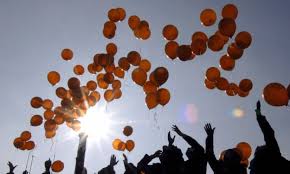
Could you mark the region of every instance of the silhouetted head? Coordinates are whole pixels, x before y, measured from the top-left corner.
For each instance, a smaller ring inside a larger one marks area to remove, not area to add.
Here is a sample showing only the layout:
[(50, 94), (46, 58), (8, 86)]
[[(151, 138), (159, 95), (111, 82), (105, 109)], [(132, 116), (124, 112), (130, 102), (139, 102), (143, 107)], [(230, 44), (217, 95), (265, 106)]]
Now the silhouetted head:
[(178, 164), (183, 162), (183, 159), (181, 150), (175, 146), (163, 146), (163, 150), (162, 153), (159, 158), (162, 165), (168, 166)]
[(240, 154), (236, 151), (233, 149), (229, 149), (225, 151), (224, 155), (223, 160), (226, 165), (239, 165), (241, 160)]
[(190, 160), (197, 160), (201, 159), (204, 154), (204, 152), (202, 152), (199, 150), (197, 150), (192, 147), (191, 147), (187, 149), (186, 154), (187, 158)]

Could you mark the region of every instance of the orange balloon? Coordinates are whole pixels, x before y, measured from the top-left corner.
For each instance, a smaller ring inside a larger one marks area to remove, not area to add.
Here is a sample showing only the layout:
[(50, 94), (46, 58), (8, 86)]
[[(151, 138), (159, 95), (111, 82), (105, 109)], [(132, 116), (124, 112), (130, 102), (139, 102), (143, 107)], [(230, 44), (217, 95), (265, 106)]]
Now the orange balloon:
[(103, 34), (105, 38), (106, 37), (108, 39), (112, 39), (115, 35), (116, 26), (114, 22), (110, 21), (106, 21), (108, 22), (105, 22), (103, 30)]
[(64, 123), (65, 121), (64, 116), (62, 115), (56, 115), (54, 118), (55, 123), (58, 125), (60, 125)]
[(98, 86), (102, 89), (107, 89), (109, 85), (110, 84), (106, 83), (103, 79), (99, 79), (101, 80), (98, 80)]
[(88, 72), (92, 74), (96, 74), (97, 70), (96, 72), (96, 65), (93, 63), (92, 63), (88, 65), (87, 68)]
[(72, 129), (77, 132), (81, 129), (81, 122), (78, 120), (73, 120), (72, 123)]
[(103, 78), (103, 79), (107, 84), (111, 84), (114, 80), (114, 75), (111, 73), (105, 73), (105, 74)]
[(248, 143), (244, 142), (241, 142), (237, 144), (236, 147), (241, 153), (242, 155), (242, 161), (249, 159), (249, 158), (251, 155), (252, 151), (251, 147)]
[(174, 25), (170, 24), (171, 25), (166, 25), (163, 29), (162, 33), (165, 39), (170, 41), (171, 40), (175, 40), (178, 36), (178, 30)]
[(78, 78), (74, 77), (70, 78), (68, 81), (68, 85), (69, 89), (73, 90), (76, 89), (80, 88), (80, 80)]
[(32, 101), (30, 102), (32, 107), (34, 108), (38, 108), (42, 107), (43, 100), (39, 97), (34, 97), (30, 100)]
[(288, 101), (289, 99), (287, 90), (282, 84), (278, 83), (270, 83), (264, 88), (263, 93), (263, 97), (265, 101), (269, 104), (273, 106), (284, 106), (284, 105), (288, 106)]
[(124, 151), (126, 148), (126, 143), (125, 143), (121, 141), (118, 146), (118, 150), (120, 151)]
[(141, 86), (143, 86), (147, 79), (147, 75), (145, 71), (144, 70), (140, 68), (137, 68), (133, 70), (132, 75), (132, 80), (137, 84)]
[(227, 55), (223, 55), (220, 59), (220, 66), (223, 70), (230, 71), (234, 69), (235, 65), (235, 60), (231, 57)]
[(248, 92), (252, 89), (253, 85), (251, 80), (249, 79), (244, 79), (240, 81), (239, 86), (240, 89), (245, 92)]
[(234, 20), (236, 19), (238, 15), (238, 11), (237, 7), (233, 4), (228, 4), (224, 6), (222, 10), (222, 17), (225, 18), (230, 18)]
[(215, 11), (212, 9), (205, 9), (201, 12), (200, 16), (200, 20), (202, 24), (202, 25), (206, 26), (210, 26), (214, 24), (216, 20), (217, 17)]
[(109, 43), (108, 45), (107, 43), (106, 49), (107, 53), (112, 56), (114, 56), (117, 52), (117, 45), (113, 43)]
[(119, 150), (119, 148), (118, 148), (120, 143), (123, 142), (119, 139), (115, 139), (112, 143), (112, 145), (115, 150)]
[(97, 83), (95, 81), (91, 80), (87, 82), (86, 87), (91, 91), (95, 91), (97, 88)]
[(150, 93), (154, 93), (157, 92), (157, 85), (154, 83), (150, 81), (149, 81), (145, 82), (145, 83), (143, 87), (143, 89), (146, 94)]
[(45, 111), (43, 115), (45, 119), (45, 120), (49, 120), (53, 118), (55, 114), (54, 113), (52, 110), (49, 109)]
[(114, 22), (118, 22), (120, 19), (120, 15), (118, 10), (116, 9), (110, 9), (108, 12), (108, 17), (110, 21)]
[(67, 48), (66, 48), (62, 50), (61, 55), (62, 59), (68, 61), (72, 59), (73, 57), (73, 51)]
[[(139, 34), (135, 35), (135, 36), (140, 39), (145, 40), (149, 39), (151, 35), (151, 30), (149, 28), (143, 27), (140, 28), (139, 26), (138, 29)], [(135, 34), (135, 31), (138, 31), (136, 30), (135, 29), (134, 33)], [(140, 37), (137, 37), (138, 36)]]
[(130, 68), (130, 63), (129, 63), (127, 58), (125, 57), (123, 57), (119, 59), (118, 63), (119, 67), (125, 71), (128, 71)]
[(52, 86), (56, 85), (60, 80), (60, 74), (58, 72), (54, 71), (50, 71), (47, 76), (47, 78), (49, 82)]
[(113, 90), (109, 89), (105, 91), (104, 96), (105, 100), (108, 102), (110, 102), (114, 100), (114, 95)]
[(226, 36), (231, 37), (233, 36), (236, 30), (236, 25), (235, 20), (234, 20), (230, 18), (223, 18), (219, 23), (219, 30), (221, 33), (222, 34)]
[(52, 100), (48, 99), (45, 99), (44, 101), (43, 99), (42, 106), (44, 109), (52, 109), (53, 108), (53, 104)]
[(201, 55), (205, 53), (207, 48), (207, 44), (206, 41), (205, 41), (201, 39), (197, 39), (195, 40), (191, 43), (191, 47), (192, 51), (195, 55)]
[(97, 103), (99, 101), (101, 96), (99, 92), (98, 91), (94, 91), (90, 93), (90, 96), (93, 96), (96, 100)]
[(56, 162), (55, 160), (51, 166), (52, 171), (55, 172), (61, 172), (64, 168), (64, 163), (62, 161), (58, 160)]
[(251, 34), (249, 32), (243, 31), (241, 32), (240, 32), (236, 35), (235, 40), (236, 43), (239, 48), (244, 49), (248, 48), (251, 44), (252, 40)]
[(208, 48), (215, 52), (219, 51), (223, 49), (225, 43), (224, 42), (223, 38), (218, 35), (214, 34), (216, 35), (211, 36), (208, 41)]
[(232, 43), (232, 44), (228, 46), (227, 51), (229, 56), (236, 60), (240, 58), (243, 54), (243, 50), (239, 48), (236, 44), (237, 43)]
[(56, 131), (54, 130), (50, 131), (46, 130), (45, 132), (45, 136), (47, 139), (51, 139), (52, 138), (56, 135)]
[(31, 117), (30, 124), (32, 126), (38, 126), (42, 124), (43, 120), (43, 118), (39, 115), (35, 115)]
[(229, 37), (227, 36), (223, 36), (225, 35), (221, 34), (219, 30), (215, 32), (215, 35), (219, 36), (223, 41), (224, 45), (229, 41)]
[(115, 88), (114, 90), (113, 88), (113, 93), (114, 99), (117, 99), (121, 98), (122, 94), (122, 92), (120, 88)]
[(132, 140), (127, 140), (126, 143), (126, 149), (130, 152), (134, 149), (135, 145), (134, 141)]
[(249, 91), (247, 92), (245, 92), (240, 89), (238, 91), (238, 95), (241, 97), (247, 97), (249, 95)]
[(24, 145), (26, 150), (33, 150), (35, 147), (35, 143), (33, 141), (29, 141), (24, 144), (26, 145)]
[(246, 160), (240, 162), (240, 163), (242, 166), (247, 168), (249, 165), (249, 160), (248, 159)]
[(148, 93), (146, 96), (145, 101), (148, 108), (151, 109), (155, 108), (158, 104), (158, 100), (157, 93)]
[(22, 140), (23, 141), (27, 141), (31, 139), (31, 133), (28, 131), (23, 131), (20, 136), (20, 137)]
[(142, 59), (139, 65), (139, 68), (143, 69), (145, 72), (149, 72), (151, 68), (151, 64), (149, 60), (145, 59)]
[(120, 17), (119, 21), (123, 21), (125, 19), (126, 15), (126, 11), (122, 8), (116, 8), (116, 10), (117, 10), (119, 14), (119, 19)]
[(19, 149), (23, 147), (25, 144), (25, 142), (19, 137), (17, 138), (15, 138), (13, 142), (14, 146)]
[(161, 89), (158, 89), (157, 94), (157, 99), (159, 104), (163, 106), (164, 106), (169, 102), (170, 98), (170, 93), (167, 89), (163, 88), (159, 88)]
[(67, 90), (66, 89), (62, 87), (58, 87), (56, 90), (56, 95), (60, 98), (62, 99), (66, 97), (67, 95)]
[(218, 80), (217, 78), (216, 86), (218, 89), (223, 91), (228, 89), (229, 88), (229, 84), (228, 80), (222, 77), (221, 76)]
[(133, 65), (136, 66), (138, 66), (141, 60), (141, 58), (140, 54), (136, 51), (132, 51), (128, 53), (127, 58), (128, 62)]
[(208, 37), (207, 36), (204, 32), (198, 31), (194, 33), (193, 32), (192, 38), (192, 42), (193, 42), (198, 39), (200, 39), (206, 42), (208, 41)]
[(239, 90), (240, 90), (238, 86), (234, 83), (230, 83), (228, 89), (227, 88), (226, 92), (228, 96), (233, 96), (237, 95)]
[(214, 89), (216, 87), (216, 83), (208, 80), (209, 79), (205, 79), (204, 84), (208, 89)]
[(138, 16), (134, 15), (132, 16), (130, 16), (128, 20), (128, 24), (131, 29), (134, 30), (139, 26), (140, 22), (140, 18)]
[(114, 71), (114, 75), (118, 77), (119, 78), (124, 78), (125, 74), (124, 70), (119, 67), (116, 67)]
[(194, 58), (190, 45), (180, 45), (177, 49), (177, 54), (178, 58), (182, 61), (186, 61), (191, 60)]
[(112, 65), (107, 65), (105, 68), (105, 72), (108, 73), (113, 73), (116, 68), (114, 64), (110, 64)]
[(133, 133), (133, 128), (130, 126), (125, 126), (123, 130), (123, 134), (128, 137), (129, 136)]
[(165, 52), (168, 58), (172, 59), (172, 60), (176, 58), (177, 56), (177, 50), (179, 46), (177, 42), (173, 41), (169, 41), (165, 46)]
[(220, 77), (220, 72), (218, 68), (214, 67), (211, 67), (207, 69), (206, 74), (206, 78), (210, 81), (214, 82), (218, 80)]
[(117, 80), (114, 80), (112, 84), (112, 88), (115, 89), (120, 89), (121, 87), (121, 81)]
[(76, 75), (83, 75), (85, 71), (84, 67), (81, 65), (78, 65), (74, 66), (73, 70)]
[(168, 70), (164, 67), (157, 67), (154, 71), (154, 78), (156, 81), (159, 87), (160, 86), (162, 85), (168, 80), (169, 74)]
[(57, 125), (56, 125), (55, 121), (51, 119), (52, 120), (49, 120), (45, 121), (44, 126), (45, 130), (48, 131), (52, 131), (56, 130)]

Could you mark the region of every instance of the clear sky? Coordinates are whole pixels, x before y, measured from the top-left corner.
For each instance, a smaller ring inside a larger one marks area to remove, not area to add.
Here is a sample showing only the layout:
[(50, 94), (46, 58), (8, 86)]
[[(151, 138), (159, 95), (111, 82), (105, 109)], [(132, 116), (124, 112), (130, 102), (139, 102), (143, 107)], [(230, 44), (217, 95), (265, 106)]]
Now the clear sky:
[[(111, 141), (118, 137), (125, 139), (122, 135), (122, 129), (126, 122), (132, 122), (135, 131), (130, 138), (136, 141), (136, 148), (128, 154), (129, 160), (135, 163), (141, 159), (145, 153), (153, 153), (167, 143), (167, 134), (172, 124), (177, 124), (181, 130), (195, 138), (204, 146), (206, 134), (203, 129), (205, 123), (210, 122), (216, 127), (215, 140), (215, 151), (217, 156), (224, 149), (231, 148), (241, 141), (248, 141), (253, 148), (264, 143), (263, 138), (255, 118), (254, 110), (256, 101), (262, 99), (261, 94), (265, 85), (271, 82), (279, 82), (287, 86), (290, 81), (290, 63), (289, 54), (290, 46), (289, 42), (290, 38), (290, 1), (286, 0), (254, 0), (233, 1), (221, 0), (217, 1), (203, 0), (85, 0), (0, 0), (0, 70), (1, 98), (0, 103), (1, 109), (0, 136), (1, 142), (0, 155), (0, 172), (7, 171), (7, 160), (19, 165), (15, 173), (21, 173), (25, 168), (28, 152), (23, 152), (15, 149), (12, 143), (14, 138), (24, 130), (30, 130), (37, 145), (37, 149), (33, 152), (34, 160), (31, 173), (39, 173), (44, 171), (43, 163), (47, 158), (61, 159), (65, 164), (65, 168), (62, 173), (69, 174), (73, 173), (75, 161), (78, 138), (63, 126), (54, 142), (45, 139), (43, 129), (39, 127), (31, 128), (29, 123), (30, 117), (34, 114), (41, 114), (43, 110), (35, 110), (30, 107), (30, 100), (34, 95), (59, 101), (55, 96), (54, 90), (46, 80), (47, 71), (56, 70), (64, 77), (59, 85), (65, 85), (68, 78), (73, 75), (72, 68), (75, 64), (87, 64), (92, 61), (93, 55), (98, 52), (104, 52), (106, 44), (113, 41), (118, 45), (118, 52), (116, 58), (126, 56), (129, 51), (134, 50), (140, 51), (142, 57), (147, 58), (152, 62), (153, 67), (164, 66), (168, 68), (170, 75), (165, 87), (169, 88), (171, 92), (171, 100), (168, 105), (149, 111), (143, 102), (145, 97), (141, 88), (133, 84), (130, 73), (126, 77), (122, 87), (123, 97), (119, 100), (110, 103), (107, 107), (109, 111), (114, 113), (113, 117), (115, 121), (123, 123), (112, 127), (115, 133), (97, 145), (89, 139), (85, 164), (89, 173), (95, 172), (109, 164), (110, 155), (114, 153), (121, 162), (123, 154), (112, 150)], [(199, 30), (205, 31), (209, 35), (216, 31), (218, 25), (208, 28), (201, 26), (199, 19), (200, 12), (205, 8), (214, 8), (220, 18), (221, 8), (228, 3), (235, 3), (240, 11), (237, 20), (237, 31), (247, 30), (252, 34), (253, 40), (251, 47), (245, 51), (243, 57), (237, 62), (236, 67), (232, 72), (223, 72), (224, 76), (237, 83), (243, 78), (251, 78), (254, 85), (251, 95), (246, 98), (230, 97), (218, 90), (208, 90), (203, 85), (205, 70), (211, 66), (218, 66), (219, 58), (225, 51), (214, 53), (209, 50), (202, 56), (197, 57), (191, 62), (172, 61), (166, 58), (163, 50), (166, 43), (162, 36), (162, 28), (167, 24), (175, 24), (179, 30), (178, 43), (190, 44), (192, 33)], [(262, 110), (275, 130), (282, 154), (290, 160), (290, 107), (275, 108), (262, 101)], [(127, 17), (124, 22), (117, 24), (116, 36), (112, 40), (104, 39), (102, 32), (103, 23), (107, 20), (107, 10), (116, 7), (124, 7), (127, 12)], [(152, 33), (151, 38), (146, 41), (140, 41), (135, 39), (127, 24), (127, 20), (129, 15), (137, 15), (149, 22)], [(63, 48), (71, 48), (76, 56), (69, 62), (62, 61), (59, 55)], [(231, 112), (238, 107), (245, 111), (245, 116), (241, 118), (235, 118)], [(185, 151), (188, 146), (180, 137), (176, 137), (175, 144)], [(81, 78), (83, 82), (96, 77), (88, 74)], [(123, 171), (123, 164), (119, 162), (116, 168), (118, 173)], [(186, 114), (194, 117), (194, 123), (187, 120)]]

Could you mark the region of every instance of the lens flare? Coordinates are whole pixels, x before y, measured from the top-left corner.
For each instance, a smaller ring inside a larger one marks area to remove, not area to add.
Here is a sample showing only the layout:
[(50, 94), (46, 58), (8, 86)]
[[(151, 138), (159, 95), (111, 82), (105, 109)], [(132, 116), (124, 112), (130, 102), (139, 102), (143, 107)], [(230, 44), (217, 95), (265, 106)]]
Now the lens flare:
[(232, 112), (233, 116), (237, 118), (241, 118), (244, 117), (245, 113), (243, 112), (245, 111), (240, 108), (239, 107), (235, 108)]

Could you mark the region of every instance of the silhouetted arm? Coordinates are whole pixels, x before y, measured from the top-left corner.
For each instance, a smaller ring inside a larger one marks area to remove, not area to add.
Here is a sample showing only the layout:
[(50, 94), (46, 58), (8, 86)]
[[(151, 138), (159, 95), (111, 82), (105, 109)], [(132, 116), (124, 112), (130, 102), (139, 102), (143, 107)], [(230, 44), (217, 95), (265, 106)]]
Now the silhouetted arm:
[(134, 167), (134, 164), (130, 163), (128, 163), (128, 160), (126, 155), (124, 154), (123, 153), (124, 161), (123, 159), (125, 170), (125, 174), (128, 173), (132, 174), (133, 173), (137, 173), (137, 169), (135, 165)]
[(118, 162), (116, 159), (115, 155), (112, 155), (111, 157), (110, 164), (106, 167), (102, 169), (97, 173), (99, 174), (115, 174), (114, 167)]
[(180, 131), (180, 129), (175, 125), (173, 125), (172, 129), (180, 136), (192, 147), (202, 153), (204, 153), (204, 148), (193, 138), (187, 135)]
[(259, 100), (257, 103), (256, 116), (258, 123), (264, 136), (264, 139), (266, 143), (266, 146), (275, 151), (279, 153), (280, 153), (280, 151), (279, 146), (275, 137), (275, 133), (273, 129), (270, 125), (265, 116), (261, 114), (260, 104)]
[(146, 171), (146, 169), (149, 163), (155, 158), (159, 157), (161, 155), (162, 151), (160, 150), (156, 151), (153, 155), (149, 155), (147, 153), (140, 161), (137, 165), (137, 172), (138, 174), (142, 172), (140, 171)]
[(206, 153), (207, 159), (213, 171), (217, 171), (218, 163), (218, 161), (215, 156), (214, 151), (213, 136), (215, 128), (213, 128), (212, 129), (211, 124), (207, 123), (209, 124), (206, 124), (204, 128), (207, 134), (206, 143)]

